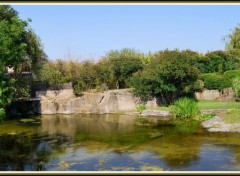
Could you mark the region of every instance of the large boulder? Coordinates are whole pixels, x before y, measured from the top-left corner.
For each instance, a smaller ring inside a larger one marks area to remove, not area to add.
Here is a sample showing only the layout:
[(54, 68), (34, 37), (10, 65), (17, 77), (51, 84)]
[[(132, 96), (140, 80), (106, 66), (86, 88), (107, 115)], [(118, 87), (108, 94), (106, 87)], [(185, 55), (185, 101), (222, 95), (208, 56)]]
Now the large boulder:
[(88, 114), (91, 113), (98, 114), (113, 113), (118, 112), (131, 111), (135, 110), (136, 102), (132, 93), (127, 90), (113, 90), (101, 93), (83, 93), (83, 95), (79, 97), (73, 96), (71, 89), (67, 91), (59, 92), (54, 97), (54, 92), (50, 91), (45, 93), (41, 92), (41, 96), (38, 96), (42, 98), (41, 103), (41, 114), (53, 114), (60, 113), (64, 114), (79, 113), (84, 113)]

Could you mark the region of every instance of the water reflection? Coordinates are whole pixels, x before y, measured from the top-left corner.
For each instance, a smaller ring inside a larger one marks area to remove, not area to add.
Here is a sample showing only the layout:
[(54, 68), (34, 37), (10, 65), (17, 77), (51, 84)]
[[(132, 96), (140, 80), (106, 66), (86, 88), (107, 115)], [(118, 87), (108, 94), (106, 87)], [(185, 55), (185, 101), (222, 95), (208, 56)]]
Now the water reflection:
[(120, 115), (109, 114), (100, 116), (94, 115), (64, 115), (42, 116), (42, 122), (40, 126), (14, 121), (4, 122), (0, 124), (0, 170), (4, 171), (9, 170), (27, 170), (38, 171), (42, 170), (61, 171), (95, 171), (99, 170), (132, 171), (159, 171), (164, 170), (207, 171), (213, 170), (215, 171), (240, 170), (240, 149), (239, 134), (209, 133), (199, 127), (192, 129), (186, 133), (183, 129), (190, 129), (185, 127), (179, 128), (172, 125), (161, 125), (145, 127), (136, 125), (136, 116)]
[(77, 132), (85, 132), (89, 133), (91, 132), (98, 133), (123, 132), (130, 131), (134, 130), (136, 117), (127, 115), (119, 115), (117, 116), (112, 114), (102, 115), (83, 115), (79, 114), (77, 115), (58, 115), (52, 116), (46, 115), (42, 116), (42, 120), (41, 131), (43, 133), (47, 133), (50, 135), (56, 134), (60, 134), (69, 136), (74, 137)]

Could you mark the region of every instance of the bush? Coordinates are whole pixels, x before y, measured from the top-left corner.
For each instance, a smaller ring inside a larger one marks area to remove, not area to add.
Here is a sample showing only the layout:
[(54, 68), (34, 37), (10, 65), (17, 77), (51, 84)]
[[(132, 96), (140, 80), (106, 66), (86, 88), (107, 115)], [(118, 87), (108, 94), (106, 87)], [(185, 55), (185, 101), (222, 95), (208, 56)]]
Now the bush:
[(225, 72), (224, 73), (223, 75), (228, 78), (232, 80), (237, 77), (240, 76), (240, 70), (229, 70)]
[(195, 59), (190, 52), (174, 50), (170, 51), (166, 50), (162, 52), (157, 52), (151, 62), (141, 71), (134, 74), (131, 80), (131, 85), (134, 89), (135, 93), (142, 98), (146, 98), (150, 96), (158, 96), (161, 100), (160, 104), (171, 104), (178, 98), (186, 94), (194, 91), (192, 86), (198, 77), (198, 69), (190, 62)]
[(234, 93), (235, 97), (240, 97), (240, 76), (236, 77), (235, 77), (232, 82), (232, 86)]
[(193, 89), (196, 91), (202, 91), (204, 87), (204, 82), (201, 80), (197, 80), (193, 85)]
[(200, 111), (196, 101), (192, 99), (185, 97), (181, 98), (179, 98), (174, 104), (172, 111), (172, 112), (174, 116), (174, 117), (187, 118), (193, 118), (197, 116), (198, 116)]
[(230, 79), (229, 78), (224, 76), (225, 75), (221, 75), (216, 73), (204, 73), (206, 74), (202, 74), (201, 77), (202, 78), (204, 82), (204, 86), (205, 88), (210, 90), (213, 89), (217, 89), (221, 91), (222, 90), (226, 88), (231, 87), (232, 84)]
[(146, 109), (146, 108), (145, 104), (138, 104), (136, 107), (136, 111), (139, 112), (141, 112)]

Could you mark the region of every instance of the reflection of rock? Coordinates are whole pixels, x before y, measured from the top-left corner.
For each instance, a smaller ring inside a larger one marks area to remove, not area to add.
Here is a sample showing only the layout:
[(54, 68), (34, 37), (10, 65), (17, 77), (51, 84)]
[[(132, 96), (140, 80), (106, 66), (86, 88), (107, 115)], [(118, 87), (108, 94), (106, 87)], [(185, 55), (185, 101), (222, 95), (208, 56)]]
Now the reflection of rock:
[(96, 133), (124, 131), (128, 131), (134, 129), (135, 121), (135, 116), (123, 115), (110, 114), (98, 116), (100, 115), (85, 115), (81, 114), (67, 115), (63, 115), (57, 114), (59, 115), (44, 115), (42, 118), (42, 122), (41, 131), (52, 135), (55, 134), (61, 134), (70, 136), (74, 136), (77, 132), (87, 132)]
[(69, 117), (66, 115), (60, 115), (50, 116), (46, 115), (48, 116), (43, 116), (42, 119), (41, 132), (45, 133), (46, 132), (50, 135), (61, 134), (69, 136), (73, 136), (75, 134), (76, 130), (76, 125), (75, 123), (76, 119), (75, 119), (70, 116)]
[(171, 113), (169, 111), (165, 111), (153, 110), (145, 110), (140, 114), (143, 116), (161, 116), (166, 117), (167, 116), (171, 116)]

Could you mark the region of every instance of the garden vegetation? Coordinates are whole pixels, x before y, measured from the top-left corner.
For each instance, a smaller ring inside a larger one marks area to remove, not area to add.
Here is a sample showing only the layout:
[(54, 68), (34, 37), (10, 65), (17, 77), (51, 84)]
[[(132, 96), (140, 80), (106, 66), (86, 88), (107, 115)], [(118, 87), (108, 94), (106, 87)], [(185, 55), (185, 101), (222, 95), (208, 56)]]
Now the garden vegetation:
[[(194, 92), (206, 89), (214, 89), (223, 90), (224, 88), (233, 87), (236, 96), (240, 97), (240, 54), (239, 25), (226, 38), (226, 51), (212, 51), (204, 54), (189, 50), (168, 50), (158, 51), (154, 53), (150, 52), (146, 54), (134, 49), (126, 48), (119, 50), (111, 50), (104, 56), (97, 61), (89, 59), (81, 61), (71, 59), (67, 60), (60, 59), (54, 60), (48, 60), (43, 48), (40, 40), (29, 25), (30, 20), (26, 21), (20, 19), (17, 12), (10, 5), (0, 5), (0, 54), (1, 58), (0, 63), (0, 120), (6, 116), (5, 109), (15, 98), (23, 97), (27, 97), (29, 88), (19, 75), (19, 73), (30, 71), (34, 74), (34, 79), (48, 82), (52, 86), (71, 82), (73, 86), (75, 95), (77, 95), (84, 91), (94, 90), (97, 91), (104, 91), (112, 89), (116, 89), (131, 88), (135, 94), (145, 100), (153, 97), (157, 97), (161, 100), (158, 105), (177, 105), (180, 109), (182, 103), (193, 104), (192, 100), (179, 98), (186, 97), (194, 99)], [(14, 68), (14, 76), (9, 76), (6, 72), (7, 68)], [(189, 109), (193, 115), (197, 113), (197, 109)], [(175, 108), (176, 116), (178, 116), (178, 109)], [(187, 111), (183, 116), (190, 116)], [(141, 112), (143, 107), (138, 107)]]

